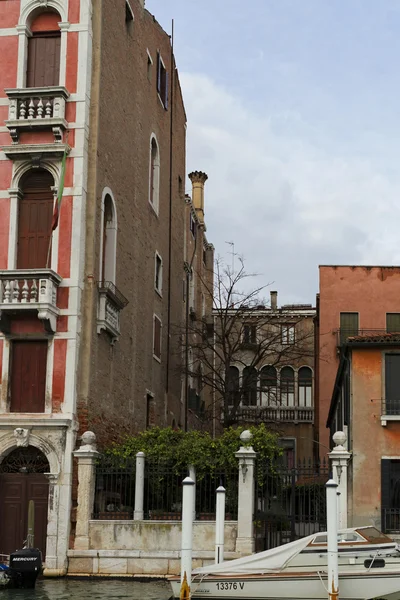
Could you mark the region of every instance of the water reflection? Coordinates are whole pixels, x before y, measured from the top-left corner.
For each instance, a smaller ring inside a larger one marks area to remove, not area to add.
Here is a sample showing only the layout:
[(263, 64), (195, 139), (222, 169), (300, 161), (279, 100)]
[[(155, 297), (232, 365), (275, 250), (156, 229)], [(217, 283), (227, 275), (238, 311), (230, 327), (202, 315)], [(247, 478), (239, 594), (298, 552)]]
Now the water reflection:
[(47, 579), (38, 582), (35, 590), (6, 590), (1, 593), (1, 600), (99, 600), (168, 600), (171, 595), (171, 589), (168, 583), (162, 582), (155, 582), (143, 583), (132, 580), (120, 580), (98, 579), (82, 580), (60, 579)]

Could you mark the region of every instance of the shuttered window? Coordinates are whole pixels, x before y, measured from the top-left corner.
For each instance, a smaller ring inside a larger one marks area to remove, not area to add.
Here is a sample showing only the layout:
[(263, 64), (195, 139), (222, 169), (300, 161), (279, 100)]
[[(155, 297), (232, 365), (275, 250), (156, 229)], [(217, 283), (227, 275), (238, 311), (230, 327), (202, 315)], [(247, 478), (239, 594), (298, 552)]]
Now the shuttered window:
[(385, 354), (385, 390), (386, 414), (393, 415), (400, 415), (400, 354)]
[(27, 87), (46, 87), (59, 85), (60, 67), (60, 58), (61, 32), (38, 32), (31, 37), (28, 41), (27, 81)]
[(358, 335), (359, 325), (359, 317), (358, 313), (352, 312), (340, 312), (340, 339), (341, 343), (346, 342), (347, 338), (354, 335)]
[(46, 371), (47, 353), (48, 344), (46, 340), (42, 341), (12, 341), (10, 397), (10, 412), (43, 413), (45, 408)]
[(382, 520), (382, 532), (389, 533), (393, 531), (398, 531), (400, 522), (400, 460), (392, 459), (381, 459), (381, 498)]
[(19, 204), (17, 269), (23, 269), (46, 268), (47, 258), (49, 250), (54, 197), (51, 187), (55, 183), (49, 171), (39, 169), (27, 175), (23, 184), (23, 195)]
[(158, 317), (154, 315), (153, 338), (153, 355), (160, 360), (161, 360), (161, 321)]
[(387, 313), (386, 316), (386, 322), (387, 332), (394, 333), (400, 333), (400, 313)]

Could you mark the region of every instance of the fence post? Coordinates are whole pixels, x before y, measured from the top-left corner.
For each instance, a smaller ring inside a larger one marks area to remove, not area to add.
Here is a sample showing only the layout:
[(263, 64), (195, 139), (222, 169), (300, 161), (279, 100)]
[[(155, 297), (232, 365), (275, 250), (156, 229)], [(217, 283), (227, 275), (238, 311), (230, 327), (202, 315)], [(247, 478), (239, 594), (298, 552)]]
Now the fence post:
[(215, 561), (217, 564), (223, 562), (224, 558), (224, 550), (225, 516), (225, 495), (226, 491), (223, 486), (219, 486), (216, 491), (216, 529), (215, 552)]
[(339, 589), (338, 566), (338, 524), (337, 520), (338, 516), (337, 505), (337, 491), (338, 485), (335, 481), (331, 479), (326, 484), (327, 521), (327, 533), (328, 567), (328, 600), (338, 600)]
[(145, 454), (142, 452), (138, 452), (136, 455), (136, 464), (135, 487), (135, 493), (134, 516), (134, 520), (144, 520), (144, 512), (143, 508), (144, 504), (144, 486), (145, 464)]
[(193, 504), (194, 482), (190, 477), (186, 477), (183, 481), (182, 515), (182, 530), (181, 553), (181, 584), (186, 580), (190, 592), (192, 567), (192, 553), (193, 531)]
[(337, 491), (338, 495), (338, 528), (343, 529), (347, 528), (348, 502), (348, 488), (347, 490), (348, 481), (347, 470), (349, 461), (351, 457), (351, 453), (347, 451), (344, 445), (346, 441), (346, 434), (341, 431), (337, 431), (333, 436), (333, 440), (336, 445), (329, 454), (331, 462), (333, 479), (338, 485)]
[(95, 461), (99, 454), (96, 449), (96, 437), (93, 432), (87, 431), (82, 436), (82, 445), (78, 450), (73, 452), (74, 456), (78, 459), (78, 489), (76, 527), (76, 532), (74, 548), (78, 550), (85, 550), (89, 549), (89, 521), (92, 517), (95, 489), (95, 474), (96, 470)]
[[(241, 446), (239, 450), (235, 455), (239, 460), (238, 497), (238, 527), (236, 543), (236, 551), (244, 555), (252, 554), (255, 550), (254, 527), (253, 518), (255, 494), (255, 487), (254, 472), (256, 453), (251, 446)], [(250, 431), (244, 430), (240, 437), (241, 441), (245, 444), (250, 442), (252, 435)]]

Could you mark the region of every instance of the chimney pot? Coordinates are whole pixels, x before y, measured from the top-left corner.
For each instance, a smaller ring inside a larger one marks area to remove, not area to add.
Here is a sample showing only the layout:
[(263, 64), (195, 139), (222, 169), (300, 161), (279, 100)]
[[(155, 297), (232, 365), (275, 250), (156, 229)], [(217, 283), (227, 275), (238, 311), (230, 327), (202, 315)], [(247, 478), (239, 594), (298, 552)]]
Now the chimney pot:
[(207, 174), (203, 172), (199, 171), (193, 171), (188, 176), (192, 183), (192, 201), (198, 217), (200, 223), (204, 223), (204, 185), (208, 178)]
[(276, 291), (270, 291), (270, 305), (272, 310), (277, 310), (278, 306), (277, 304), (277, 300), (278, 292)]

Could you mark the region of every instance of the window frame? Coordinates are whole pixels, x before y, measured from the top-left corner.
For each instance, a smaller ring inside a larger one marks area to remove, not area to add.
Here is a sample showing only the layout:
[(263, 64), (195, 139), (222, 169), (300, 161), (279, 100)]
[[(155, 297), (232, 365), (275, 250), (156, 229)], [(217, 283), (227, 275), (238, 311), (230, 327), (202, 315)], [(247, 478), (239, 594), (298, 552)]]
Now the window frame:
[[(159, 206), (160, 184), (160, 151), (158, 141), (156, 136), (153, 132), (150, 137), (150, 145), (149, 168), (149, 203), (156, 215), (159, 216)], [(156, 147), (156, 153), (153, 158), (153, 148)]]
[(400, 322), (400, 312), (387, 312), (386, 315), (386, 332), (389, 333), (400, 333), (400, 324), (398, 328), (395, 328), (389, 327), (388, 321), (388, 317), (394, 316), (398, 316)]
[(162, 297), (163, 281), (163, 261), (161, 256), (156, 250), (155, 257), (154, 262), (155, 260), (154, 281), (154, 286), (155, 290), (160, 297)]
[[(162, 351), (162, 321), (160, 317), (154, 313), (153, 316), (153, 338), (152, 342), (153, 346), (153, 357), (157, 362), (161, 363)], [(159, 323), (159, 355), (155, 352), (156, 350), (155, 343), (156, 345), (156, 321), (160, 322)]]
[(168, 111), (168, 73), (160, 51), (157, 51), (157, 91), (160, 102), (164, 109)]
[(247, 344), (256, 345), (258, 336), (257, 335), (257, 325), (253, 323), (244, 323), (243, 326), (242, 342), (243, 344)]
[[(298, 369), (297, 374), (297, 387), (298, 391), (297, 394), (298, 396), (297, 403), (300, 408), (313, 408), (313, 372), (310, 366), (304, 365)], [(302, 369), (307, 369), (310, 373), (310, 379), (301, 379), (300, 376)], [(310, 399), (309, 397), (310, 404), (307, 404), (307, 392), (304, 390), (307, 390), (310, 389)], [(302, 382), (309, 382), (309, 385), (302, 385), (301, 386)], [(301, 402), (303, 395), (304, 397), (304, 403)]]
[(285, 324), (281, 324), (281, 341), (282, 345), (294, 345), (296, 342), (296, 324), (287, 323)]

